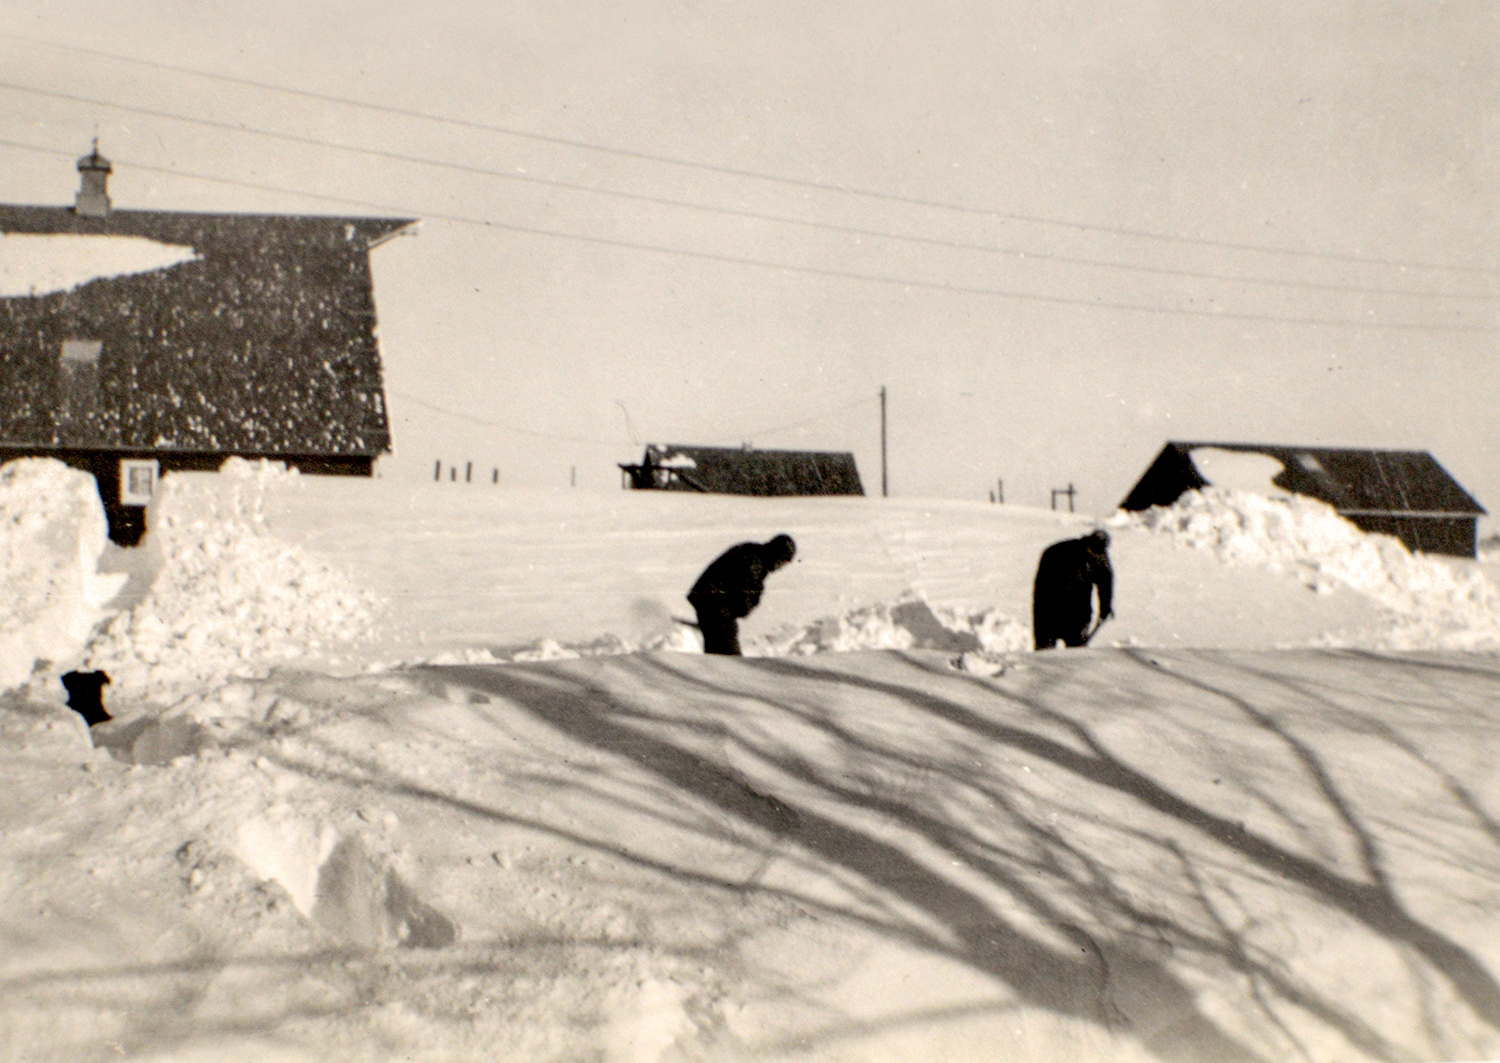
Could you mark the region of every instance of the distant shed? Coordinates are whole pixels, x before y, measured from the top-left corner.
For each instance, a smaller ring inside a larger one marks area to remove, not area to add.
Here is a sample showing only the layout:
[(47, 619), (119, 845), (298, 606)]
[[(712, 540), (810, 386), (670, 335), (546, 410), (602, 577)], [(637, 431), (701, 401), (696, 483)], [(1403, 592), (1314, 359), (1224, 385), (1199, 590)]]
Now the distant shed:
[[(82, 182), (74, 207), (0, 205), (0, 240), (54, 257), (66, 251), (84, 280), (0, 296), (0, 462), (28, 456), (51, 456), (95, 476), (113, 540), (132, 546), (145, 530), (145, 510), (160, 472), (214, 469), (228, 456), (274, 459), (308, 472), (370, 475), (374, 458), (390, 449), (368, 252), (414, 222), (399, 218), (217, 214), (112, 209), (105, 185), (111, 166), (96, 150), (78, 161)], [(164, 263), (122, 271), (110, 256), (152, 248)]]
[(649, 444), (640, 464), (620, 464), (627, 488), (764, 496), (864, 495), (864, 491), (852, 453), (730, 448)]
[(1281, 465), (1269, 482), (1287, 492), (1314, 498), (1333, 506), (1340, 515), (1365, 531), (1393, 535), (1414, 551), (1469, 557), (1477, 556), (1477, 519), (1487, 512), (1428, 452), (1306, 447), (1259, 444), (1168, 442), (1122, 503), (1121, 509), (1136, 511), (1173, 503), (1184, 493), (1210, 484), (1193, 458), (1193, 452), (1207, 450), (1264, 456)]

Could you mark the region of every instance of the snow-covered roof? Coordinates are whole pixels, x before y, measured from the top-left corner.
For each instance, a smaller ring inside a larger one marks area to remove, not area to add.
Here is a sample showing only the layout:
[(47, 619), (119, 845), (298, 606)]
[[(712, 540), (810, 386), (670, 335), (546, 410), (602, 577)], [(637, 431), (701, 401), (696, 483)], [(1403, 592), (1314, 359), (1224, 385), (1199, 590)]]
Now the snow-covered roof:
[[(409, 219), (113, 210), (96, 217), (64, 207), (0, 206), (0, 446), (114, 448), (267, 455), (372, 456), (390, 449), (368, 255), (370, 248), (414, 223)], [(78, 341), (98, 342), (97, 378), (81, 384), (62, 367), (62, 345)]]

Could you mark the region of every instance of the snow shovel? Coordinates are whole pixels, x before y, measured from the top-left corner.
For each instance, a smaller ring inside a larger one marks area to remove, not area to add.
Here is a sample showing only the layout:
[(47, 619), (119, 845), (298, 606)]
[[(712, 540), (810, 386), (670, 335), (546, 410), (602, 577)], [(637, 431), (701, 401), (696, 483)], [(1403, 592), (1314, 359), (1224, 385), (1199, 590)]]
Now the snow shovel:
[(1108, 617), (1101, 615), (1092, 625), (1084, 637), (1082, 645), (1087, 646), (1102, 625)]

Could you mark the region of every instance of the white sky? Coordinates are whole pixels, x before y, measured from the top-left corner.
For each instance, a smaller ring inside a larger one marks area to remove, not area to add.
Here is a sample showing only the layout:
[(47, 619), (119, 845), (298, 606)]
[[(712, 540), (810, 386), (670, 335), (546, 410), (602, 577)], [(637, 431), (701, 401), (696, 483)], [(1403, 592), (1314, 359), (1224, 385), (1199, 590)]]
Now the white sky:
[[(117, 208), (404, 214), (425, 219), (419, 233), (376, 251), (377, 296), (397, 450), (384, 474), (430, 478), (434, 459), (501, 468), (503, 483), (535, 483), (617, 490), (616, 460), (637, 460), (646, 441), (854, 450), (868, 490), (880, 490), (878, 387), (889, 387), (891, 493), (980, 498), (1003, 476), (1006, 501), (1047, 505), (1049, 488), (1077, 483), (1081, 510), (1108, 512), (1169, 438), (1429, 449), (1483, 503), (1500, 509), (1500, 367), (1495, 359), (1500, 195), (1500, 9), (1486, 3), (1022, 3), (569, 3), (173, 3), (0, 0), (0, 38), (0, 202), (70, 204), (78, 182), (72, 163), (99, 134)], [(160, 63), (377, 105), (379, 111), (147, 66)], [(443, 124), (394, 111), (448, 116), (474, 125)]]

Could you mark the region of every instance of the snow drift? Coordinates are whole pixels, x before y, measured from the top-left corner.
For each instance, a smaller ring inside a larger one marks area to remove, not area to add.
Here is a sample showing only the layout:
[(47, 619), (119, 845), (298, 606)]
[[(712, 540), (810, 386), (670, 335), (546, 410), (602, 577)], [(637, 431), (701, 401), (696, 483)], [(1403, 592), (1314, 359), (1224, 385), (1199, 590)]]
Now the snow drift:
[(115, 618), (89, 648), (88, 667), (108, 671), (118, 695), (168, 704), (194, 689), (261, 674), (269, 664), (305, 660), (336, 660), (340, 651), (368, 636), (379, 606), (371, 594), (356, 589), (338, 569), (266, 533), (262, 508), (268, 483), (284, 481), (295, 484), (297, 475), (276, 464), (229, 459), (218, 474), (229, 484), (229, 492), (204, 492), (193, 480), (165, 476), (152, 514), (154, 547), (162, 553), (162, 564), (147, 595), (135, 608)]
[(1347, 586), (1374, 600), (1387, 612), (1387, 626), (1354, 641), (1382, 648), (1401, 649), (1435, 648), (1492, 651), (1500, 649), (1500, 592), (1477, 567), (1413, 553), (1393, 536), (1363, 532), (1324, 502), (1302, 496), (1270, 497), (1254, 492), (1211, 487), (1186, 493), (1173, 505), (1112, 517), (1111, 527), (1144, 529), (1190, 547), (1209, 551), (1227, 564), (1256, 564), (1293, 574), (1312, 591), (1326, 593), (1338, 585)]
[(52, 459), (23, 459), (0, 466), (0, 691), (24, 682), (39, 660), (65, 665), (78, 659), (95, 625), (105, 616), (104, 606), (122, 587), (126, 576), (98, 574), (98, 562), (107, 542), (107, 526), (93, 478)]

